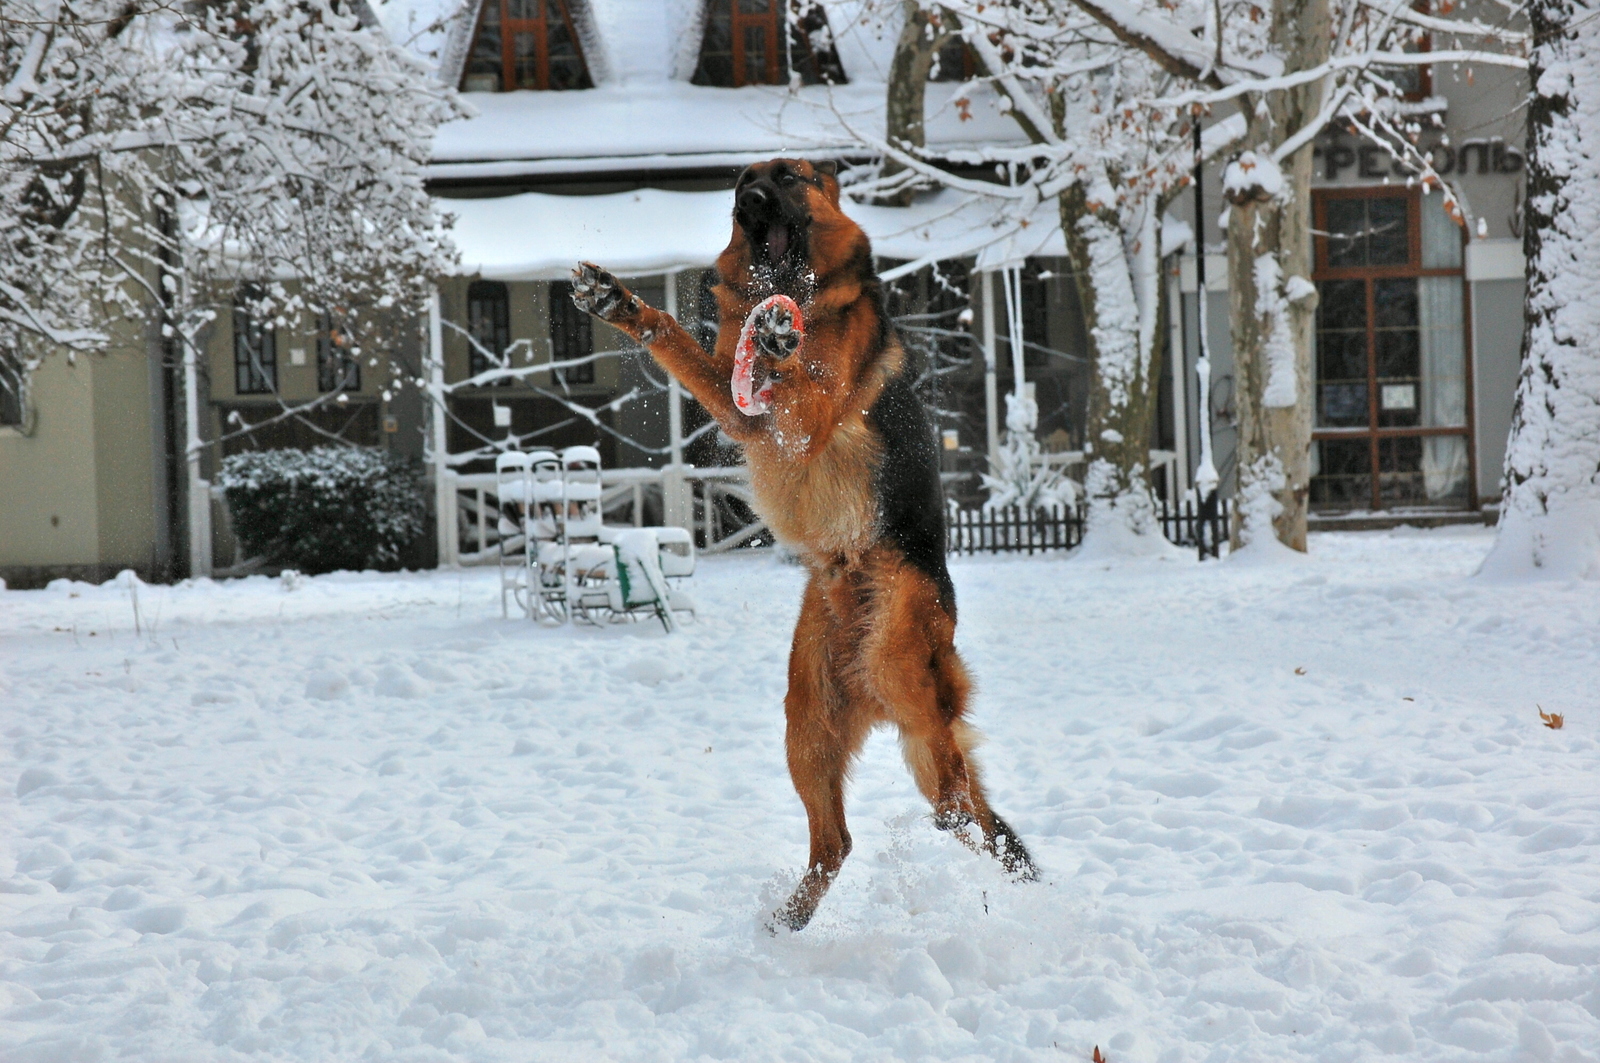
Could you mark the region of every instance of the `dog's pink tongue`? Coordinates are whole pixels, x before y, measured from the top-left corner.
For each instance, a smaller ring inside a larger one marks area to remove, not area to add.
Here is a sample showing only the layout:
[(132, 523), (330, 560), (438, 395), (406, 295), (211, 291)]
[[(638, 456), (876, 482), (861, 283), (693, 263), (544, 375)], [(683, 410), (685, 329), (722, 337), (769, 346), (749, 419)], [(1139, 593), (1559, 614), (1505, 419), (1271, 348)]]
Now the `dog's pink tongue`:
[(787, 226), (777, 225), (768, 230), (767, 247), (769, 261), (774, 265), (781, 261), (786, 253), (789, 245), (790, 235)]

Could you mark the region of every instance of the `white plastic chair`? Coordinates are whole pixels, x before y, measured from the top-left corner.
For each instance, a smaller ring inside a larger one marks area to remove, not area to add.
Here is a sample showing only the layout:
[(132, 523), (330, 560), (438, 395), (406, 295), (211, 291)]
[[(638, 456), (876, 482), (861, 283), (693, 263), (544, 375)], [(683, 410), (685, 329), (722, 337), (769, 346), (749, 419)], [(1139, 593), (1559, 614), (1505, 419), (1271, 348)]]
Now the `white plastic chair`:
[(498, 559), (503, 617), (509, 617), (509, 601), (514, 599), (526, 615), (531, 615), (535, 606), (533, 590), (537, 574), (537, 549), (528, 531), (532, 484), (530, 454), (508, 451), (497, 455), (495, 463), (497, 482), (496, 493), (499, 504), (497, 524), (498, 538)]

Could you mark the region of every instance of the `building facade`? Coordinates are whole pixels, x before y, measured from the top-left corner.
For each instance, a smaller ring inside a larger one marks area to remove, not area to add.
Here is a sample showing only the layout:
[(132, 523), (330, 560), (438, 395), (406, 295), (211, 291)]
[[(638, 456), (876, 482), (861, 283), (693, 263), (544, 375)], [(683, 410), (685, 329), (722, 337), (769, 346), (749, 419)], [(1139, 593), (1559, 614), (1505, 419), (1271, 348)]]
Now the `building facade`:
[[(243, 447), (312, 446), (333, 436), (470, 472), (510, 436), (524, 446), (599, 445), (607, 467), (724, 466), (737, 455), (642, 351), (572, 309), (564, 280), (578, 259), (597, 260), (711, 340), (710, 267), (729, 236), (730, 189), (743, 166), (781, 154), (866, 164), (857, 130), (882, 133), (887, 74), (900, 27), (860, 0), (652, 0), (486, 0), (441, 11), (429, 0), (374, 4), (387, 32), (462, 93), (476, 114), (440, 129), (426, 176), (462, 250), (459, 269), (438, 281), (437, 327), (409, 320), (356, 356), (329, 321), (254, 322), (242, 307), (224, 308), (206, 334), (195, 386), (203, 484), (225, 455)], [(1495, 502), (1519, 363), (1523, 269), (1520, 247), (1524, 76), (1501, 69), (1430, 69), (1407, 106), (1424, 122), (1423, 145), (1462, 206), (1459, 221), (1377, 147), (1344, 130), (1329, 129), (1316, 141), (1317, 321), (1312, 511), (1318, 520), (1464, 518)], [(238, 561), (220, 504), (185, 494), (182, 361), (155, 330), (123, 326), (108, 355), (46, 362), (27, 408), (0, 412), (0, 575), (19, 587), (61, 575), (102, 579), (127, 566), (152, 579), (188, 574), (192, 528), (221, 572)], [(1003, 394), (1024, 386), (1038, 401), (1040, 444), (1068, 469), (1081, 458), (1089, 382), (1082, 318), (1053, 213), (1045, 208), (1027, 243), (993, 247), (988, 212), (936, 191), (905, 207), (845, 204), (872, 238), (903, 333), (925, 360), (923, 397), (938, 411), (950, 494), (971, 502), (1003, 426)], [(1218, 184), (1212, 172), (1199, 216), (1185, 194), (1172, 214), (1200, 228), (1207, 253), (1208, 344), (1213, 368), (1209, 417), (1196, 406), (1197, 300), (1193, 247), (1169, 257), (1170, 332), (1153, 443), (1158, 491), (1176, 501), (1191, 485), (1207, 420), (1227, 492), (1233, 478), (1232, 373)], [(927, 141), (944, 149), (1022, 140), (993, 93), (960, 80), (968, 72), (957, 54), (942, 60), (927, 96)], [(1011, 269), (1022, 289), (1022, 351), (1013, 359), (999, 281)], [(433, 349), (442, 363), (437, 405), (422, 387)]]

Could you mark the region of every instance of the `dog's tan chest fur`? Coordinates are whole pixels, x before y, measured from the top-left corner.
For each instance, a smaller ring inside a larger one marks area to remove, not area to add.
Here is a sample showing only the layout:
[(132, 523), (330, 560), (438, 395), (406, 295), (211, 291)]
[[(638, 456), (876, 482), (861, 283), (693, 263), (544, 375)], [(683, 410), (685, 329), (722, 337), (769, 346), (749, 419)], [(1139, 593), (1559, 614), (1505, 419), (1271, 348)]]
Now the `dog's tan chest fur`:
[(877, 535), (877, 503), (872, 483), (882, 446), (863, 416), (856, 415), (834, 429), (825, 445), (809, 459), (798, 458), (792, 449), (774, 440), (748, 446), (747, 457), (758, 512), (781, 543), (811, 555), (859, 555), (872, 545)]

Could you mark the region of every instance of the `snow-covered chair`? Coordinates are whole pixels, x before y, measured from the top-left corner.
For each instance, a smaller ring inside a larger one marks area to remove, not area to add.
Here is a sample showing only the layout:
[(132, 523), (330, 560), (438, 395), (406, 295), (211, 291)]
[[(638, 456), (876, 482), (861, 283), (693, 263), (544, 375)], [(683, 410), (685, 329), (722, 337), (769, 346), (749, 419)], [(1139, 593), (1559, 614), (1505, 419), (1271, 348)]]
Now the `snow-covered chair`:
[(534, 606), (531, 590), (537, 577), (537, 547), (528, 531), (527, 517), (532, 493), (531, 463), (529, 454), (512, 451), (499, 454), (495, 462), (499, 508), (497, 523), (498, 539), (498, 559), (503, 617), (509, 617), (509, 602), (514, 600), (526, 615)]
[(693, 606), (681, 592), (676, 592), (668, 586), (663, 566), (659, 528), (629, 528), (616, 531), (613, 540), (616, 578), (607, 585), (608, 605), (613, 613), (624, 614), (646, 610), (654, 614), (669, 634), (677, 628), (673, 615), (675, 609), (693, 612)]
[(603, 486), (599, 451), (591, 446), (571, 446), (562, 451), (561, 458), (565, 505), (565, 535), (568, 546), (567, 562), (573, 579), (580, 584), (609, 579), (613, 552), (601, 541), (604, 530), (602, 510)]
[(692, 535), (682, 528), (607, 528), (601, 520), (602, 478), (599, 451), (592, 446), (574, 446), (561, 451), (506, 452), (497, 457), (503, 615), (509, 615), (509, 602), (514, 599), (531, 618), (559, 622), (578, 618), (594, 623), (644, 615), (655, 615), (669, 631), (675, 630), (674, 612), (694, 614), (694, 602), (679, 585), (693, 575), (696, 557)]

